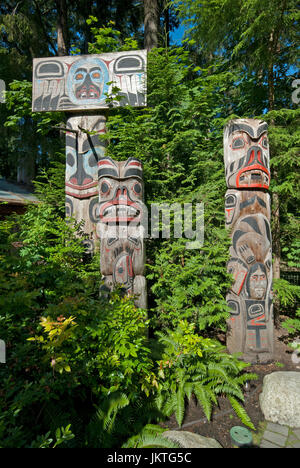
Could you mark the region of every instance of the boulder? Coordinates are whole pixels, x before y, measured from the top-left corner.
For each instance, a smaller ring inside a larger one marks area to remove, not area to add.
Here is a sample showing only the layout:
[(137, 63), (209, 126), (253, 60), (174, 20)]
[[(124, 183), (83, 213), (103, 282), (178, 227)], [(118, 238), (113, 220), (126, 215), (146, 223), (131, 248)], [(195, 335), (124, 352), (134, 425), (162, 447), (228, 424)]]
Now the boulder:
[(163, 433), (162, 432), (162, 436), (167, 438), (173, 442), (177, 443), (181, 448), (223, 448), (215, 439), (206, 437), (187, 431), (167, 431)]
[(291, 427), (300, 427), (300, 372), (288, 371), (278, 371), (265, 376), (263, 382), (263, 387), (262, 392), (259, 396), (260, 406), (266, 420)]

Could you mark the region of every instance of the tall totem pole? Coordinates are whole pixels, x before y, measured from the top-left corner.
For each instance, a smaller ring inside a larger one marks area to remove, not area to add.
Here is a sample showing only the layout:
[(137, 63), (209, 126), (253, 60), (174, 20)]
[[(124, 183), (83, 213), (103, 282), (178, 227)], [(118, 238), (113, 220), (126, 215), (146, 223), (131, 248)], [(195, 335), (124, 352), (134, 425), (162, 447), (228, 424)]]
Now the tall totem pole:
[[(66, 175), (65, 179), (66, 207), (66, 216), (74, 218), (81, 227), (81, 234), (87, 253), (93, 254), (99, 250), (97, 244), (100, 239), (100, 267), (106, 287), (112, 288), (118, 283), (127, 293), (136, 295), (136, 305), (146, 308), (146, 283), (143, 275), (144, 263), (144, 254), (143, 231), (141, 225), (143, 192), (142, 165), (138, 160), (131, 158), (124, 162), (117, 162), (105, 157), (105, 143), (98, 137), (105, 132), (106, 119), (102, 112), (112, 107), (127, 105), (141, 107), (146, 106), (146, 67), (147, 55), (145, 50), (96, 55), (56, 57), (33, 59), (33, 112), (66, 111), (69, 115), (66, 125)], [(112, 94), (119, 88), (117, 95)]]
[(145, 252), (144, 245), (144, 218), (146, 214), (144, 209), (143, 198), (144, 191), (142, 165), (140, 161), (135, 158), (130, 158), (126, 161), (118, 162), (104, 156), (98, 163), (99, 167), (99, 184), (100, 204), (99, 208), (101, 248), (100, 256), (101, 260), (101, 272), (104, 278), (104, 289), (111, 289), (117, 284), (128, 294), (135, 296), (136, 306), (146, 309), (146, 281), (144, 275)]
[(269, 157), (269, 149), (267, 133), (268, 127), (264, 121), (249, 119), (237, 119), (229, 122), (224, 129), (224, 156), (226, 183), (228, 188), (225, 199), (225, 206), (226, 226), (230, 231), (232, 242), (230, 249), (230, 259), (227, 266), (228, 270), (233, 276), (234, 281), (226, 298), (232, 313), (228, 321), (227, 346), (230, 353), (241, 352), (245, 361), (261, 363), (272, 360), (274, 343), (273, 332), (272, 275), (272, 262), (270, 216), (270, 196), (268, 192), (270, 180)]

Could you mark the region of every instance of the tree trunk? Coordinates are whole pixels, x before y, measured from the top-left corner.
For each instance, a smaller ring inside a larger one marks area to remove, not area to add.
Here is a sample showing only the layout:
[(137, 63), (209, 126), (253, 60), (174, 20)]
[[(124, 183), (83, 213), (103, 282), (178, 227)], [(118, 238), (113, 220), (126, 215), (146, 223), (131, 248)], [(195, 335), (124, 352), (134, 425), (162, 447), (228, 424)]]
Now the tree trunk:
[(275, 96), (274, 77), (274, 69), (273, 64), (272, 62), (269, 66), (268, 75), (268, 105), (269, 109), (267, 110), (271, 111), (274, 110), (275, 100)]
[(158, 5), (158, 0), (144, 0), (144, 46), (147, 51), (149, 51), (154, 48), (158, 46), (158, 26), (159, 22)]
[(164, 5), (164, 28), (166, 36), (166, 46), (169, 47), (170, 43), (170, 11), (167, 5), (167, 3), (165, 0)]
[(23, 184), (24, 184), (29, 188), (33, 187), (32, 186), (32, 182), (35, 177), (36, 167), (36, 157), (35, 153), (32, 153), (28, 154), (20, 160), (18, 161), (17, 172), (17, 182)]
[(67, 16), (67, 7), (66, 0), (56, 0), (57, 10), (57, 46), (58, 56), (63, 56), (68, 55), (68, 50), (69, 48), (68, 43), (68, 39)]

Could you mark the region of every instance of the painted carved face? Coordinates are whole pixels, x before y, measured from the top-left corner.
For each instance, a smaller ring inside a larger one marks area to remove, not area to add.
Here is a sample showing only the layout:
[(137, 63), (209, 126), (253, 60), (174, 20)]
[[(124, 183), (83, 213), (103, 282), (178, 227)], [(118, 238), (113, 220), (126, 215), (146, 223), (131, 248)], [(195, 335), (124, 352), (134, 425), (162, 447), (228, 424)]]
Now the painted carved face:
[(259, 213), (263, 214), (268, 220), (270, 217), (270, 195), (262, 191), (258, 191), (229, 189), (226, 193), (225, 200), (225, 211), (226, 227), (229, 228), (233, 227), (239, 218), (248, 215), (252, 216)]
[[(104, 151), (103, 143), (99, 139), (99, 134), (105, 132), (105, 121), (100, 117), (96, 119), (94, 116), (86, 116), (82, 117), (75, 117), (68, 120), (67, 126), (68, 130), (66, 134), (66, 182), (67, 192), (72, 192), (72, 196), (82, 198), (91, 196), (90, 189), (97, 194), (96, 190), (98, 174), (97, 163)], [(81, 131), (81, 128), (96, 133), (91, 135)]]
[(131, 222), (136, 223), (140, 222), (142, 214), (143, 187), (142, 180), (142, 166), (141, 162), (134, 158), (130, 158), (124, 162), (117, 162), (108, 157), (102, 159), (98, 162), (100, 214), (100, 220), (104, 223), (127, 223)]
[(67, 83), (68, 92), (71, 100), (78, 105), (96, 103), (105, 100), (105, 94), (108, 90), (108, 86), (107, 83), (109, 80), (108, 70), (105, 63), (101, 59), (95, 58), (91, 58), (87, 59), (83, 58), (74, 63), (70, 68)]
[(226, 180), (229, 188), (261, 188), (268, 189), (270, 182), (269, 157), (269, 147), (267, 135), (267, 124), (262, 121), (251, 119), (245, 120), (241, 119), (231, 121), (227, 126), (224, 133), (224, 159), (226, 170)]
[(260, 300), (264, 299), (267, 288), (267, 278), (265, 268), (261, 264), (257, 264), (249, 271), (248, 291), (250, 298)]

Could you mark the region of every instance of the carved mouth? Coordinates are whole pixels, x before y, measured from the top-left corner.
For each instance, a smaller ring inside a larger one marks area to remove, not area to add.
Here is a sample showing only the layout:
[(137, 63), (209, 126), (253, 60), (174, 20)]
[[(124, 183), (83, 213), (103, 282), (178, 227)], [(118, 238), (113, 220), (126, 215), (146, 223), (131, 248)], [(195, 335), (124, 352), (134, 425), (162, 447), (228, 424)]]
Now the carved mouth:
[(265, 289), (263, 288), (256, 288), (255, 291), (257, 297), (259, 298), (263, 297), (265, 293)]
[(88, 87), (84, 86), (80, 88), (80, 89), (76, 91), (76, 98), (79, 99), (98, 99), (100, 95), (100, 92), (98, 88), (93, 85), (92, 85)]
[(259, 165), (251, 166), (243, 169), (237, 174), (236, 181), (236, 185), (238, 188), (243, 187), (250, 187), (264, 188), (268, 189), (270, 181), (270, 175), (267, 169)]
[(100, 221), (107, 223), (126, 223), (134, 221), (135, 222), (140, 222), (141, 212), (140, 207), (136, 204), (132, 202), (128, 201), (127, 204), (117, 203), (111, 202), (103, 204), (100, 210)]

